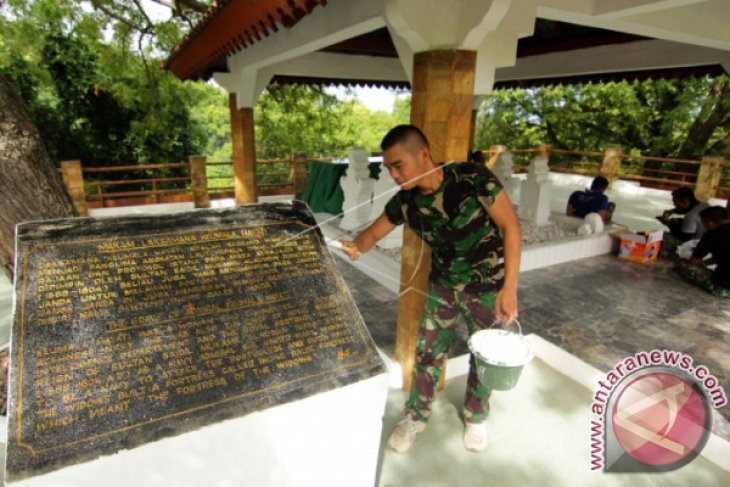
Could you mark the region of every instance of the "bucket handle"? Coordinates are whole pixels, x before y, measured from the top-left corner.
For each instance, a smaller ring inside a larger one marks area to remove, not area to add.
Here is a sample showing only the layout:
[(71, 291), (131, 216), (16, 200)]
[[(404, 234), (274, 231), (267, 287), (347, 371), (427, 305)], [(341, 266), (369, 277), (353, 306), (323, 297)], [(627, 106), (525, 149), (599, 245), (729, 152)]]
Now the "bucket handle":
[[(520, 336), (523, 336), (522, 331), (521, 325), (517, 319), (515, 318), (510, 325), (508, 325), (504, 327), (499, 327), (505, 330), (511, 326), (516, 325), (517, 327), (518, 332)], [(502, 324), (500, 319), (495, 319), (493, 323), (489, 327), (492, 328), (496, 325)]]

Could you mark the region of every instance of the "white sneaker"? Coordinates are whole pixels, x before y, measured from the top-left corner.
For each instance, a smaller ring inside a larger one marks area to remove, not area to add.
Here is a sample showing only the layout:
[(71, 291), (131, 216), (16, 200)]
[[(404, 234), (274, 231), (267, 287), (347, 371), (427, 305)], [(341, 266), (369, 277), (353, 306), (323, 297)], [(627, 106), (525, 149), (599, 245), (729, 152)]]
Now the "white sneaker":
[(417, 434), (425, 430), (426, 426), (425, 422), (413, 420), (408, 414), (406, 417), (397, 424), (388, 441), (389, 446), (398, 453), (405, 453), (411, 448), (415, 440)]
[(477, 423), (468, 423), (467, 421), (464, 436), (464, 444), (467, 450), (474, 452), (481, 452), (485, 450), (487, 446), (487, 430), (485, 422)]

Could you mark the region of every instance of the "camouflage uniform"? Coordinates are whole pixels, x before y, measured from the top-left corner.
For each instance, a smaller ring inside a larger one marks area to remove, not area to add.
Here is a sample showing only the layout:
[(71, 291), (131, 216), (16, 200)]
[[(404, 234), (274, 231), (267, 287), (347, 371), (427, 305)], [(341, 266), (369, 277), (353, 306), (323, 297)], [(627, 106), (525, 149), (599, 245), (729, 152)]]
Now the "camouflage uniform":
[(715, 283), (714, 272), (706, 267), (693, 264), (686, 260), (680, 260), (675, 267), (677, 271), (683, 279), (705, 290), (718, 297), (730, 297), (730, 289), (726, 288)]
[[(463, 316), (471, 333), (489, 326), (494, 322), (494, 303), (497, 291), (502, 287), (504, 277), (503, 244), (501, 235), (486, 211), (495, 201), (502, 188), (495, 176), (482, 166), (470, 163), (452, 163), (443, 166), (444, 178), (440, 187), (432, 194), (424, 195), (416, 188), (398, 193), (386, 204), (385, 213), (391, 222), (397, 225), (407, 223), (432, 249), (432, 262), (427, 303), (421, 320), (413, 382), (405, 410), (413, 419), (426, 421), (429, 417), (434, 394), (459, 316)], [(465, 417), (468, 422), (482, 422), (488, 413), (488, 399), (491, 392), (486, 386), (479, 384), (472, 356), (465, 403)]]

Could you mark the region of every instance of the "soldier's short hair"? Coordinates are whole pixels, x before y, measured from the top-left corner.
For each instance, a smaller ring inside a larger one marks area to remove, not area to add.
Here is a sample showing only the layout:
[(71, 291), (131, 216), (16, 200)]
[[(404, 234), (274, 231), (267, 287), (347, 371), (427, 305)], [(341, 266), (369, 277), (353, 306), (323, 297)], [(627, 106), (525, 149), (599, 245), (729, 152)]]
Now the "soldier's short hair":
[(416, 126), (408, 124), (403, 124), (393, 128), (386, 134), (381, 143), (381, 150), (385, 151), (397, 144), (401, 144), (405, 145), (414, 141), (418, 147), (423, 147), (430, 148), (428, 140), (423, 132)]

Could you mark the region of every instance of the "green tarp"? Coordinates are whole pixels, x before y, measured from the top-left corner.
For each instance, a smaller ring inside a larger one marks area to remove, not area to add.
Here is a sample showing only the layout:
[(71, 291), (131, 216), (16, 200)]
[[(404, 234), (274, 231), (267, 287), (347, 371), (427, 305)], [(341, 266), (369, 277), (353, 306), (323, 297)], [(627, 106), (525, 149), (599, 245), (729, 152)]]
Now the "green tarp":
[[(344, 199), (344, 194), (339, 183), (340, 178), (347, 173), (348, 164), (340, 164), (322, 161), (313, 161), (310, 166), (310, 170), (305, 189), (302, 195), (301, 200), (307, 203), (313, 212), (317, 213), (322, 212), (337, 215), (342, 213), (342, 207)], [(370, 178), (378, 179), (381, 169), (381, 162), (374, 162), (369, 164)]]

